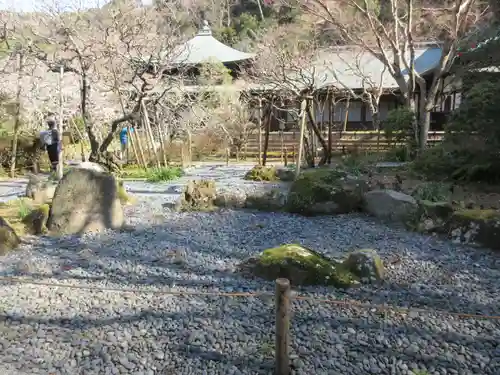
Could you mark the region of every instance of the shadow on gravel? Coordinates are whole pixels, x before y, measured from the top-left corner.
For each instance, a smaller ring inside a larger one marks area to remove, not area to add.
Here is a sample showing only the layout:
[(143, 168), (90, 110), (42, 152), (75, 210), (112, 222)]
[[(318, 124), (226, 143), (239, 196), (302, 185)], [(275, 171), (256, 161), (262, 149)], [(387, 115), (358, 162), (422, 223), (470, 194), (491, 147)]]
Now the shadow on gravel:
[[(387, 227), (372, 222), (362, 235), (356, 227), (346, 234), (347, 227), (342, 227), (343, 220), (355, 220), (351, 217), (321, 218), (308, 218), (276, 214), (239, 212), (221, 212), (202, 215), (198, 213), (196, 227), (192, 228), (193, 220), (192, 214), (177, 214), (161, 224), (136, 230), (131, 233), (110, 233), (93, 237), (58, 239), (53, 245), (36, 247), (36, 252), (49, 259), (48, 270), (16, 270), (15, 274), (41, 278), (52, 277), (59, 280), (72, 280), (105, 281), (131, 287), (158, 285), (166, 287), (197, 287), (225, 291), (273, 290), (272, 283), (248, 280), (235, 273), (235, 266), (251, 254), (256, 254), (266, 248), (286, 243), (300, 243), (335, 257), (347, 248), (364, 247), (363, 236), (373, 239), (375, 249), (385, 245), (385, 256), (397, 255), (407, 239), (400, 233), (387, 233)], [(301, 288), (300, 292), (309, 292), (333, 298), (360, 300), (377, 304), (389, 304), (399, 306), (447, 310), (451, 312), (488, 315), (496, 315), (500, 309), (500, 301), (492, 284), (493, 275), (498, 272), (487, 251), (455, 246), (452, 251), (428, 251), (437, 246), (433, 239), (413, 234), (407, 234), (417, 238), (417, 245), (405, 252), (411, 263), (396, 264), (388, 269), (388, 281), (382, 285), (366, 286), (345, 292), (331, 288)], [(171, 254), (179, 249), (187, 255), (181, 264), (176, 264)], [(413, 277), (412, 268), (418, 267), (421, 262), (425, 263), (420, 273)], [(354, 238), (349, 247), (345, 245), (347, 236)], [(475, 266), (467, 266), (470, 259), (474, 259)], [(463, 261), (457, 265), (456, 256), (462, 257)], [(392, 280), (397, 273), (398, 282)], [(358, 218), (359, 223), (368, 219)], [(398, 281), (405, 278), (405, 282)]]
[[(176, 312), (164, 311), (165, 305), (135, 313), (123, 314), (112, 317), (93, 319), (86, 316), (74, 316), (70, 318), (50, 318), (31, 316), (8, 316), (0, 313), (0, 331), (3, 331), (2, 324), (15, 322), (18, 331), (26, 330), (32, 334), (25, 337), (23, 342), (14, 344), (29, 347), (34, 336), (31, 327), (42, 327), (52, 345), (60, 345), (71, 353), (78, 353), (76, 357), (81, 367), (85, 360), (80, 353), (84, 350), (88, 351), (88, 357), (101, 359), (105, 366), (125, 366), (128, 371), (120, 373), (132, 374), (140, 368), (155, 368), (161, 370), (160, 374), (176, 374), (180, 370), (190, 369), (196, 373), (201, 369), (210, 368), (218, 374), (227, 373), (227, 364), (236, 366), (246, 373), (259, 374), (267, 374), (273, 364), (260, 356), (254, 355), (269, 348), (262, 348), (260, 344), (272, 342), (274, 332), (274, 314), (267, 309), (241, 310), (241, 303), (229, 308), (223, 304), (217, 309), (207, 309), (179, 303)], [(17, 354), (15, 363), (23, 364), (23, 371), (40, 369), (40, 363), (59, 369), (67, 369), (66, 364), (72, 358), (56, 359), (47, 348), (38, 352), (38, 356), (44, 355), (42, 363), (34, 361), (31, 352), (22, 350)], [(134, 332), (142, 328), (143, 333), (123, 347), (123, 332)], [(140, 366), (130, 360), (127, 353), (139, 353), (147, 362), (147, 366)], [(218, 346), (229, 338), (232, 345)], [(265, 332), (254, 327), (270, 327)], [(240, 318), (245, 310), (244, 321)], [(170, 309), (176, 308), (175, 304), (171, 304)], [(81, 373), (70, 371), (66, 374)], [(162, 356), (158, 358), (158, 348)], [(208, 328), (215, 325), (219, 328)]]

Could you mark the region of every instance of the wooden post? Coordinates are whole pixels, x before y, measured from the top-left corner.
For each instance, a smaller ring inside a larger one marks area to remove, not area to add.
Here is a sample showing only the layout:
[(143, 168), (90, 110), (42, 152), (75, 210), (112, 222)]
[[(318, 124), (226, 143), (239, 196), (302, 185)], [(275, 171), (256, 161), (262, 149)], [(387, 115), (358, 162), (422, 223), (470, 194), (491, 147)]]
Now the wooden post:
[[(280, 155), (281, 163), (284, 164), (284, 129), (282, 128), (279, 133), (280, 135)], [(283, 124), (280, 124), (280, 128), (281, 126)]]
[(141, 139), (139, 135), (139, 131), (138, 131), (137, 127), (135, 127), (133, 132), (129, 132), (130, 139), (133, 136), (135, 136), (136, 145), (142, 160), (144, 169), (146, 170), (148, 166), (148, 164), (145, 158), (142, 145)]
[[(134, 155), (135, 160), (138, 165), (144, 165), (139, 157), (139, 155), (135, 146), (135, 143), (130, 126), (127, 123), (127, 134), (128, 140), (132, 148)], [(128, 154), (127, 156), (127, 164), (128, 164), (130, 159), (128, 158)], [(128, 150), (128, 146), (127, 144), (127, 148)]]
[(303, 149), (304, 140), (305, 126), (306, 112), (307, 102), (304, 98), (301, 104), (301, 116), (302, 114), (300, 129), (298, 156), (297, 160), (296, 169), (296, 173), (295, 178), (298, 178), (300, 171), (302, 159)]
[(276, 310), (276, 321), (275, 352), (275, 375), (290, 375), (289, 351), (290, 339), (290, 335), (289, 331), (290, 327), (290, 305), (291, 289), (289, 279), (280, 278), (276, 280), (275, 292)]
[(59, 153), (58, 158), (59, 162), (57, 166), (57, 177), (60, 181), (63, 177), (63, 170), (64, 166), (63, 153), (63, 94), (62, 89), (64, 74), (64, 67), (61, 63), (59, 74), (59, 116), (58, 129), (60, 145), (58, 145), (59, 149)]
[(258, 104), (258, 133), (258, 166), (262, 165), (262, 99), (259, 95)]
[(154, 155), (155, 163), (157, 168), (160, 168), (160, 160), (158, 156), (154, 141), (154, 139), (151, 128), (148, 111), (145, 104), (144, 99), (141, 103), (143, 111), (145, 129), (146, 131), (146, 136), (150, 143), (151, 147), (151, 151), (150, 155)]

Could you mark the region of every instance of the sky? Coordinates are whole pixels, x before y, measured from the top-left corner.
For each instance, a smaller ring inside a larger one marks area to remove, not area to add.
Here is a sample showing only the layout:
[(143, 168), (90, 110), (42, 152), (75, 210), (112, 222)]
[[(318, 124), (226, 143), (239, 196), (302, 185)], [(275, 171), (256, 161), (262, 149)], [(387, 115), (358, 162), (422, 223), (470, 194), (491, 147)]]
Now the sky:
[(72, 9), (80, 9), (101, 7), (110, 0), (0, 0), (0, 10), (20, 11), (24, 12), (41, 11), (48, 9), (55, 9), (62, 10), (66, 8), (67, 10)]

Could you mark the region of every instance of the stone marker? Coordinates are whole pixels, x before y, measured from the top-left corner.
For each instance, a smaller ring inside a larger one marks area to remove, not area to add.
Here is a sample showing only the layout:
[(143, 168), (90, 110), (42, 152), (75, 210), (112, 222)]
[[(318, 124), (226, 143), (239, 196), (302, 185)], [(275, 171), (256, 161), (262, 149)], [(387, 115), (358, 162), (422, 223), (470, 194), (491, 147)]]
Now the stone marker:
[(116, 179), (112, 175), (89, 169), (77, 168), (66, 173), (55, 190), (47, 226), (48, 230), (54, 234), (75, 234), (92, 231), (100, 231), (106, 229), (121, 229), (124, 223), (123, 209), (119, 197)]

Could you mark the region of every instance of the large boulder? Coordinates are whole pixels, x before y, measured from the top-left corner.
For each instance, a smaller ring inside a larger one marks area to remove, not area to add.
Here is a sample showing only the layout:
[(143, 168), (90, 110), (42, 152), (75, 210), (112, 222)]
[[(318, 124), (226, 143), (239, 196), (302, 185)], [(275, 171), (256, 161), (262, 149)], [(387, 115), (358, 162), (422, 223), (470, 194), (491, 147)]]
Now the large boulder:
[(51, 201), (54, 195), (57, 183), (46, 179), (38, 175), (33, 174), (29, 176), (28, 184), (27, 184), (25, 196), (33, 199), (35, 204), (44, 204)]
[(418, 202), (411, 196), (403, 193), (388, 189), (382, 190), (375, 190), (364, 193), (364, 208), (367, 213), (378, 218), (405, 222), (405, 221), (413, 219), (418, 209)]
[(0, 256), (6, 254), (10, 251), (18, 247), (20, 243), (20, 240), (14, 229), (10, 225), (4, 218), (0, 217)]
[(186, 187), (175, 206), (176, 211), (211, 211), (215, 208), (214, 202), (217, 196), (215, 182), (210, 180), (192, 180), (187, 183)]
[(84, 162), (83, 162), (73, 165), (74, 168), (77, 168), (91, 170), (97, 172), (105, 173), (107, 172), (106, 168), (101, 165), (97, 163), (86, 161)]
[(496, 250), (500, 250), (500, 212), (495, 210), (473, 209), (455, 211), (448, 222), (447, 230), (453, 242), (465, 244), (483, 246)]
[(328, 169), (330, 168), (318, 168), (304, 171), (292, 184), (287, 199), (287, 211), (305, 215), (340, 214), (358, 211), (362, 208), (363, 195), (368, 189), (368, 184), (366, 181), (350, 175), (343, 171)]
[(286, 278), (290, 280), (291, 284), (296, 286), (303, 285), (330, 285), (341, 288), (347, 288), (359, 284), (359, 280), (357, 276), (345, 268), (343, 264), (330, 259), (312, 250), (296, 244), (288, 244), (265, 250), (257, 256), (249, 259), (240, 264), (239, 269), (246, 277), (257, 277), (272, 281), (278, 278)]
[(243, 190), (237, 189), (230, 190), (223, 190), (218, 192), (216, 197), (214, 203), (217, 207), (228, 208), (241, 208), (245, 207), (245, 203), (247, 198), (247, 194)]
[(287, 200), (287, 193), (282, 191), (279, 189), (272, 189), (267, 191), (261, 192), (256, 192), (252, 193), (247, 196), (245, 204), (245, 208), (271, 212), (280, 211), (284, 210)]
[(99, 231), (107, 229), (120, 229), (124, 223), (124, 214), (117, 187), (117, 182), (111, 174), (103, 173), (88, 169), (77, 168), (67, 172), (57, 186), (53, 199), (47, 224), (48, 231), (55, 234), (77, 234), (90, 231)]

